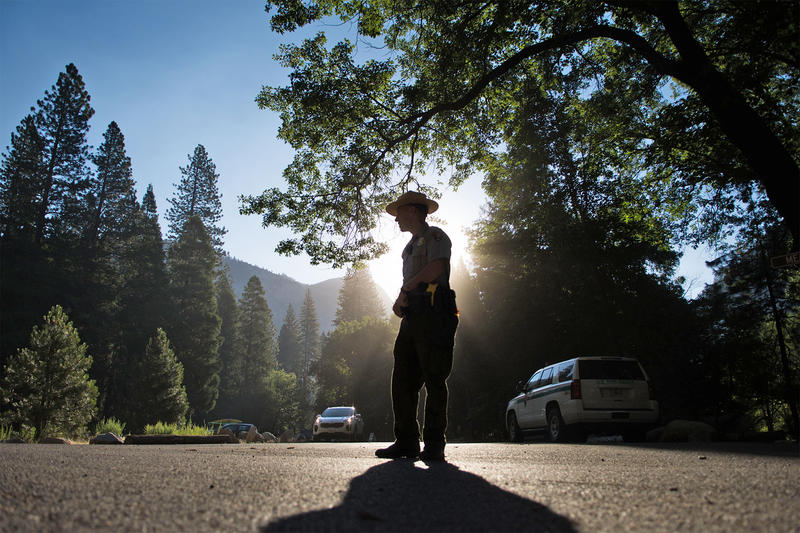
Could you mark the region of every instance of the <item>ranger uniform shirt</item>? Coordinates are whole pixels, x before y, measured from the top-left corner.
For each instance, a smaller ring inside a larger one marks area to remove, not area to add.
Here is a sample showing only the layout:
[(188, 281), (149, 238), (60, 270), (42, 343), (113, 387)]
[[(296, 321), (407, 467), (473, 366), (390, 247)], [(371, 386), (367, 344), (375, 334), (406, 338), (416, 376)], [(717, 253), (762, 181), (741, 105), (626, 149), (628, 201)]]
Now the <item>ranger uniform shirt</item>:
[(426, 225), (421, 235), (412, 237), (402, 253), (403, 263), (403, 282), (405, 283), (412, 278), (428, 264), (436, 259), (446, 259), (446, 269), (434, 282), (445, 286), (449, 285), (451, 246), (451, 241), (444, 231), (437, 227)]

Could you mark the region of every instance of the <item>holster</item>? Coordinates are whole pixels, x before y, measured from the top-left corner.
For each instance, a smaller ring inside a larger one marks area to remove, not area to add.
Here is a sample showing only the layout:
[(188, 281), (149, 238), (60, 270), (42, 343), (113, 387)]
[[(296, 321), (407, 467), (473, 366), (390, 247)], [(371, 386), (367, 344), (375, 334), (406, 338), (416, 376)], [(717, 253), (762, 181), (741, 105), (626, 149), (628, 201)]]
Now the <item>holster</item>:
[(433, 287), (423, 282), (414, 290), (407, 293), (408, 305), (405, 309), (404, 316), (409, 317), (415, 317), (425, 315), (427, 336), (434, 344), (452, 348), (454, 344), (454, 336), (458, 324), (459, 312), (456, 303), (456, 296), (454, 291), (445, 285), (437, 285), (434, 291), (427, 290)]

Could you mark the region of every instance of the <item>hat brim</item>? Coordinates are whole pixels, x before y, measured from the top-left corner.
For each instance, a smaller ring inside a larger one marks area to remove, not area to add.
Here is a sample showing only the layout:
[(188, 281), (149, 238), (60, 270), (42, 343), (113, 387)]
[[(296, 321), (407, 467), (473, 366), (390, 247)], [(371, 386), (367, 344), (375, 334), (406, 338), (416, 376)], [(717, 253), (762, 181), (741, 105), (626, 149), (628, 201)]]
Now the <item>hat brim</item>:
[(435, 212), (439, 206), (437, 202), (428, 198), (401, 198), (387, 205), (386, 210), (387, 213), (393, 216), (397, 216), (398, 212), (398, 208), (404, 205), (426, 205), (428, 214)]

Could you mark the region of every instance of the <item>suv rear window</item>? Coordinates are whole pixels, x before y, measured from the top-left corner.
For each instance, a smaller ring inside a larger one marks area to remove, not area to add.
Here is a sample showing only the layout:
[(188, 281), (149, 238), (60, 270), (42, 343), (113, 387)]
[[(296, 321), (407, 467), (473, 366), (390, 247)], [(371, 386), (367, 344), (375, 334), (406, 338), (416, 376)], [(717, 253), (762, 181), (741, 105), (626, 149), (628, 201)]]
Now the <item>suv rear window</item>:
[(560, 364), (558, 368), (558, 382), (570, 381), (573, 379), (574, 369), (574, 361), (571, 361)]
[(604, 360), (579, 360), (579, 374), (581, 379), (614, 379), (645, 380), (644, 376), (638, 362), (634, 361)]

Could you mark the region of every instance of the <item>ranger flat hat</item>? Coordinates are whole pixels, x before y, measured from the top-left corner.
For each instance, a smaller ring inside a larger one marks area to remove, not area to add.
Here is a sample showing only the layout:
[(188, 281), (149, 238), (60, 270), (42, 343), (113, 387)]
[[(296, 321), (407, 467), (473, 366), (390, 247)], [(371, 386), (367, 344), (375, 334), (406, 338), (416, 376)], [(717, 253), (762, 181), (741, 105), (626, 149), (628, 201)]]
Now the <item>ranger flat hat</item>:
[(438, 203), (421, 193), (413, 191), (409, 191), (400, 196), (397, 200), (387, 205), (386, 212), (393, 216), (397, 216), (398, 208), (405, 205), (423, 205), (427, 207), (427, 213), (432, 213), (438, 209)]

